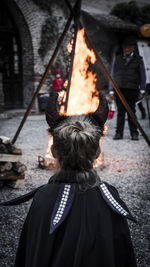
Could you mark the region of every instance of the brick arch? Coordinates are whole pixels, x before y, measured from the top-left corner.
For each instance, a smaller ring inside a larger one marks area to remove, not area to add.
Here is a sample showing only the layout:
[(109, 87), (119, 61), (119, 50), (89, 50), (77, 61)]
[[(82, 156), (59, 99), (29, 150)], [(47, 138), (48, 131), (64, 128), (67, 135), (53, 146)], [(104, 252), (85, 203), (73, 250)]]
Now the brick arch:
[[(29, 104), (31, 99), (34, 92), (34, 54), (33, 49), (32, 38), (30, 30), (24, 15), (18, 5), (19, 1), (9, 0), (4, 0), (3, 2), (7, 8), (10, 14), (18, 33), (19, 40), (20, 40), (21, 57), (22, 65), (21, 63), (22, 73), (22, 80), (23, 100), (23, 106), (25, 107)], [(22, 0), (21, 3), (26, 2)]]

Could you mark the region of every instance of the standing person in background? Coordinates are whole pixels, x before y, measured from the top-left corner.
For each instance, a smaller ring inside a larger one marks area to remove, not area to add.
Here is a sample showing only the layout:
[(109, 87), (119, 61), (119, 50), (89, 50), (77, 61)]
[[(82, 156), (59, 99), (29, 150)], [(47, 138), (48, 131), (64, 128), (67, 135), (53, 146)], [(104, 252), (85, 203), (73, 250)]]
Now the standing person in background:
[[(123, 43), (123, 53), (116, 56), (115, 60), (113, 62), (112, 66), (111, 75), (117, 84), (121, 92), (125, 98), (131, 109), (135, 116), (136, 111), (135, 107), (136, 101), (142, 99), (144, 96), (146, 88), (146, 77), (144, 63), (142, 57), (135, 52), (136, 42), (134, 38), (130, 37), (125, 39)], [(118, 140), (123, 138), (123, 135), (125, 120), (126, 109), (125, 108), (117, 94), (115, 94), (111, 83), (109, 88), (110, 92), (110, 98), (116, 101), (118, 111), (117, 118), (117, 122), (116, 133), (113, 140)], [(132, 141), (133, 140), (138, 140), (138, 132), (137, 127), (134, 123), (129, 114), (128, 115), (128, 122)]]
[[(50, 92), (50, 97), (54, 96), (53, 95), (53, 94), (57, 95), (61, 90), (64, 90), (64, 86), (63, 88), (64, 82), (62, 78), (62, 75), (60, 69), (55, 69), (54, 73), (55, 75), (55, 79), (53, 81), (52, 92)], [(61, 99), (62, 100), (60, 96), (59, 95), (59, 101), (58, 100), (57, 103), (56, 102), (57, 110), (60, 110), (60, 106), (59, 102), (60, 100), (61, 103)]]
[(55, 73), (55, 79), (53, 81), (53, 86), (52, 87), (53, 91), (59, 92), (62, 88), (63, 86), (63, 82), (64, 84), (62, 77), (60, 69), (55, 69), (54, 75)]

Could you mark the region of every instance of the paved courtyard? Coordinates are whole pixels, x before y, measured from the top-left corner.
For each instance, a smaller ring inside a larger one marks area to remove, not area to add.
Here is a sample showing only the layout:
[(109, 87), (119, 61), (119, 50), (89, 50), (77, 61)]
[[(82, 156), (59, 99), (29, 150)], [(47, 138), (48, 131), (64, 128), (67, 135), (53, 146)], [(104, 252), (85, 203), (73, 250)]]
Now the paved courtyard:
[[(150, 181), (150, 149), (143, 137), (140, 134), (139, 141), (132, 141), (130, 138), (127, 122), (126, 122), (124, 138), (123, 140), (115, 141), (112, 139), (115, 132), (116, 113), (112, 120), (107, 121), (107, 134), (102, 143), (102, 150), (104, 153), (104, 167), (97, 169), (101, 179), (106, 181), (116, 186), (122, 198), (126, 203), (132, 213), (136, 218), (138, 222), (136, 223), (129, 222), (133, 243), (135, 250), (138, 266), (139, 267), (150, 267)], [(33, 115), (30, 115), (23, 128), (15, 145), (23, 150), (22, 163), (26, 164), (27, 168), (25, 176), (25, 187), (18, 189), (13, 189), (6, 186), (0, 188), (0, 201), (8, 200), (26, 193), (40, 185), (46, 183), (54, 171), (54, 170), (49, 171), (38, 168), (38, 155), (44, 156), (45, 154), (48, 138), (46, 130), (47, 129), (47, 125), (44, 114), (37, 114)], [(21, 229), (31, 202), (30, 201), (19, 206), (9, 207), (0, 207), (0, 267), (12, 267), (14, 263), (15, 254)], [(4, 135), (8, 137), (13, 138), (19, 124), (22, 116), (19, 114), (8, 119), (0, 119), (0, 135)], [(141, 120), (139, 112), (137, 115), (140, 123), (149, 137), (150, 139), (150, 128), (148, 120), (149, 119)]]

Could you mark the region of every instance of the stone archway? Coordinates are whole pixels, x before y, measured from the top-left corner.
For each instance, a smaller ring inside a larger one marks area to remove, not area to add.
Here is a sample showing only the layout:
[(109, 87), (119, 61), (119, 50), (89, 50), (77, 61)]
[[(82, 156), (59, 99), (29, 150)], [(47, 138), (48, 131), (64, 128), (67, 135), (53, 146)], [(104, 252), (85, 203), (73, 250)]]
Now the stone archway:
[[(4, 94), (3, 97), (4, 101), (3, 105), (4, 109), (15, 108), (21, 108), (26, 107), (29, 103), (33, 94), (34, 90), (34, 60), (32, 40), (29, 28), (23, 14), (17, 5), (14, 1), (5, 0), (0, 2), (0, 8), (5, 16), (0, 16), (4, 18), (0, 22), (0, 29), (2, 38), (1, 39), (3, 43), (1, 46), (1, 48), (5, 46), (5, 61), (3, 57), (2, 67), (0, 70), (3, 74), (3, 90)], [(0, 105), (2, 105), (1, 101)]]

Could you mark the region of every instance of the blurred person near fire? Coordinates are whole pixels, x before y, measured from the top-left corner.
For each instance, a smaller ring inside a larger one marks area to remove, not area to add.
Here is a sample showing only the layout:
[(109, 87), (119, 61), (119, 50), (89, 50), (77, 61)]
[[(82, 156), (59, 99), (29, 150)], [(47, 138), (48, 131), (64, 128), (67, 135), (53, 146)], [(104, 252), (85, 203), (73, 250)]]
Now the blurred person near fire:
[(48, 267), (46, 266), (57, 267), (63, 266), (68, 267), (100, 267), (137, 267), (128, 226), (126, 218), (135, 220), (128, 209), (126, 205), (120, 198), (117, 190), (109, 184), (101, 180), (93, 166), (93, 161), (99, 156), (100, 152), (99, 142), (103, 135), (104, 125), (108, 115), (108, 105), (105, 97), (100, 92), (100, 102), (96, 111), (87, 115), (69, 116), (60, 115), (56, 108), (57, 94), (53, 95), (49, 100), (49, 104), (46, 113), (46, 118), (50, 127), (49, 131), (53, 138), (53, 144), (51, 148), (53, 155), (58, 161), (61, 169), (53, 175), (47, 184), (31, 192), (19, 199), (20, 203), (34, 196), (33, 201), (23, 227), (17, 252), (15, 267)]
[[(64, 86), (63, 88), (64, 82), (62, 78), (62, 74), (60, 70), (61, 69), (55, 69), (54, 73), (55, 77), (53, 81), (52, 90), (50, 92), (50, 97), (53, 97), (53, 94), (56, 94), (63, 90), (64, 90)], [(60, 110), (60, 106), (59, 102), (62, 102), (61, 101), (62, 99), (60, 95), (59, 97), (59, 101), (58, 100), (56, 104), (58, 112)]]
[[(136, 51), (136, 41), (134, 37), (130, 36), (123, 41), (122, 49), (122, 53), (117, 55), (113, 62), (112, 66), (111, 75), (117, 84), (121, 92), (125, 98), (131, 109), (135, 116), (136, 110), (136, 101), (140, 100), (140, 99), (144, 98), (146, 87), (146, 77), (144, 63), (142, 58)], [(120, 99), (116, 93), (114, 93), (114, 89), (110, 83), (109, 89), (110, 91), (110, 98), (116, 101), (118, 114), (117, 112), (117, 118), (116, 133), (113, 139), (116, 140), (123, 139), (123, 133), (124, 129), (125, 119), (126, 110)], [(138, 132), (137, 127), (134, 123), (129, 114), (128, 114), (128, 122), (132, 141), (133, 140), (138, 140)]]
[(63, 88), (64, 80), (63, 82), (62, 75), (60, 69), (55, 69), (54, 73), (55, 75), (55, 79), (54, 77), (52, 88), (54, 92), (58, 92)]

